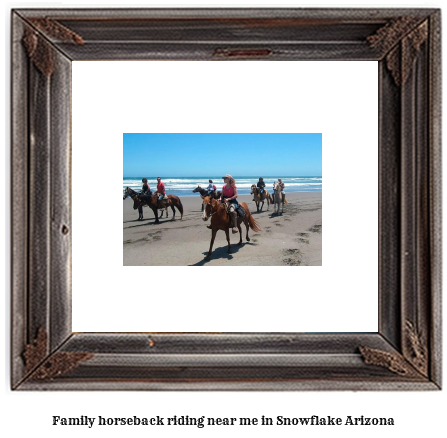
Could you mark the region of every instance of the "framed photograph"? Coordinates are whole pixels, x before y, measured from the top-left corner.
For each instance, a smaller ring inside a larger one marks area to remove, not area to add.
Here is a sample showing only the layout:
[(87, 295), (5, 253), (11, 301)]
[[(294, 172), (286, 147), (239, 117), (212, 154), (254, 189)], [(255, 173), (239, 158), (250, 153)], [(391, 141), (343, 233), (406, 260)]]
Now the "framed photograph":
[[(12, 198), (12, 388), (22, 390), (433, 390), (441, 389), (441, 28), (439, 9), (16, 9), (12, 16), (12, 191), (26, 183), (26, 196)], [(260, 222), (238, 248), (238, 229), (227, 243), (224, 229), (218, 232), (208, 261), (209, 244), (216, 226), (212, 201), (209, 192), (199, 196), (191, 188), (216, 180), (230, 199), (233, 178), (249, 216)], [(296, 119), (315, 110), (300, 100), (307, 88), (318, 113), (339, 114), (342, 102), (352, 97), (353, 113), (340, 124), (358, 140), (335, 143), (321, 123), (302, 125)], [(279, 211), (262, 211), (249, 189), (264, 178), (270, 186), (282, 179), (286, 201)], [(312, 134), (319, 161), (313, 168), (298, 167), (315, 159), (300, 141)], [(118, 96), (137, 93), (146, 87), (140, 107), (125, 106)], [(305, 315), (332, 321), (325, 326), (302, 325)], [(351, 314), (356, 322), (373, 319), (372, 325), (341, 325)], [(153, 210), (144, 187), (158, 190)], [(152, 291), (150, 298), (133, 294), (143, 284)], [(131, 114), (115, 136), (115, 112), (121, 121)], [(158, 217), (166, 206), (177, 221)], [(316, 66), (308, 82), (303, 76), (310, 65)], [(190, 205), (168, 204), (188, 196)], [(368, 291), (374, 291), (360, 306), (355, 303)], [(233, 154), (246, 144), (248, 155)], [(370, 87), (372, 101), (360, 94)], [(340, 64), (351, 73), (337, 73)], [(316, 305), (300, 300), (312, 296)], [(85, 82), (77, 80), (85, 67)], [(107, 104), (99, 112), (96, 100)], [(134, 120), (143, 120), (145, 131)]]
[[(123, 221), (123, 266), (199, 266), (208, 265), (229, 266), (321, 266), (322, 262), (322, 192), (322, 133), (185, 133), (181, 134), (161, 133), (124, 133), (123, 138), (123, 190), (124, 194)], [(162, 229), (147, 231), (152, 215), (154, 224), (163, 223)], [(140, 177), (149, 169), (156, 169), (162, 176)], [(221, 247), (216, 240), (218, 233), (226, 236), (227, 244)], [(235, 169), (238, 174), (230, 175), (224, 167)], [(291, 236), (289, 244), (285, 245), (284, 236)], [(205, 222), (210, 231), (203, 234)], [(204, 254), (201, 248), (210, 247)], [(144, 207), (149, 207), (144, 218)], [(144, 161), (143, 156), (151, 157)], [(271, 176), (279, 172), (279, 176)]]

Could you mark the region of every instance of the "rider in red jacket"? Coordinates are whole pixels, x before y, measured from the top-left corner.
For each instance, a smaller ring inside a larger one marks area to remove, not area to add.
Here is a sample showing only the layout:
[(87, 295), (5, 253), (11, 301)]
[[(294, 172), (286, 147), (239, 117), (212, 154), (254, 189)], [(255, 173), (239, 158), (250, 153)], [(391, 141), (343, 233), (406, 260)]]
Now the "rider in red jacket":
[(160, 177), (157, 177), (157, 185), (158, 201), (162, 201), (166, 194), (165, 190), (165, 186)]

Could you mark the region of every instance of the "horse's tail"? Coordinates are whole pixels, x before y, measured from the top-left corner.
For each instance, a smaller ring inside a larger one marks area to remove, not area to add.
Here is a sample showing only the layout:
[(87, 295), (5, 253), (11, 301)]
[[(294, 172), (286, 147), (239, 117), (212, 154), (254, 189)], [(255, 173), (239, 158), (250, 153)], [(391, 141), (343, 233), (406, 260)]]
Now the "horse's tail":
[(252, 230), (256, 232), (260, 232), (262, 230), (259, 227), (259, 225), (252, 215), (249, 212), (249, 225)]
[(180, 198), (176, 198), (178, 199), (178, 204), (177, 208), (178, 208), (181, 214), (181, 220), (183, 217), (183, 206), (181, 201)]

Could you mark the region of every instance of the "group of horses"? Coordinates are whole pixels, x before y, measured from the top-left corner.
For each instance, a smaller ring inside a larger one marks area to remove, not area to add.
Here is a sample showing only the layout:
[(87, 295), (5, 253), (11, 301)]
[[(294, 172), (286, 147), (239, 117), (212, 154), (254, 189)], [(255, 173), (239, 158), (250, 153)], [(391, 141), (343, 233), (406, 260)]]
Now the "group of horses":
[(172, 208), (173, 216), (171, 220), (175, 220), (175, 208), (181, 213), (181, 220), (183, 217), (183, 207), (180, 198), (174, 195), (167, 195), (167, 198), (159, 202), (157, 193), (153, 193), (146, 195), (139, 193), (128, 187), (125, 188), (123, 199), (131, 197), (134, 203), (132, 208), (138, 209), (139, 215), (138, 221), (143, 219), (143, 207), (147, 206), (151, 208), (155, 217), (155, 223), (159, 224), (158, 210), (162, 210), (159, 218), (163, 218), (163, 212), (166, 211), (166, 217), (168, 217), (168, 207)]
[(281, 187), (278, 181), (273, 184), (273, 196), (265, 188), (262, 194), (260, 188), (253, 184), (251, 187), (251, 193), (254, 197), (254, 200), (257, 208), (257, 212), (261, 212), (265, 201), (267, 201), (267, 212), (271, 203), (274, 207), (274, 213), (272, 214), (282, 215), (284, 207), (284, 204), (288, 203), (285, 197), (285, 194), (281, 192)]
[[(267, 212), (271, 203), (274, 207), (274, 214), (282, 215), (284, 207), (284, 204), (288, 203), (285, 197), (285, 193), (282, 193), (281, 188), (279, 182), (275, 182), (273, 185), (273, 196), (265, 189), (262, 194), (260, 190), (254, 183), (251, 187), (251, 192), (250, 194), (254, 196), (254, 200), (257, 208), (257, 212), (262, 211), (265, 201), (267, 202)], [(214, 199), (219, 199), (221, 195), (221, 191), (215, 191), (210, 194), (207, 190), (199, 186), (193, 190), (193, 193), (199, 193), (203, 200), (206, 196), (210, 196)], [(202, 203), (202, 213), (205, 206)]]
[[(231, 225), (230, 217), (226, 210), (226, 206), (218, 200), (222, 192), (216, 191), (211, 194), (206, 190), (199, 186), (192, 191), (200, 194), (203, 200), (202, 205), (202, 219), (206, 221), (211, 218), (211, 227), (212, 233), (210, 247), (206, 259), (210, 259), (215, 238), (218, 230), (222, 230), (226, 233), (226, 237), (228, 244), (228, 253), (231, 253), (230, 235), (229, 232)], [(158, 210), (162, 210), (160, 217), (161, 219), (165, 210), (166, 212), (166, 217), (168, 217), (168, 206), (172, 209), (173, 215), (171, 220), (175, 220), (175, 208), (179, 211), (183, 220), (183, 207), (180, 199), (174, 195), (167, 195), (166, 199), (160, 202), (156, 193), (146, 195), (137, 192), (126, 186), (123, 198), (131, 197), (134, 203), (133, 208), (139, 211), (139, 220), (143, 220), (143, 207), (147, 206), (151, 208), (155, 217), (155, 223), (159, 224)], [(262, 210), (265, 200), (267, 201), (267, 211), (268, 211), (270, 203), (274, 204), (274, 211), (278, 214), (282, 214), (284, 203), (287, 203), (278, 183), (275, 184), (273, 196), (266, 190), (261, 194), (259, 189), (254, 184), (251, 188), (251, 193), (254, 197), (258, 212)], [(240, 201), (240, 205), (244, 209), (245, 215), (237, 217), (237, 227), (239, 232), (240, 238), (238, 245), (242, 245), (242, 231), (241, 224), (244, 223), (246, 230), (246, 241), (250, 241), (248, 233), (250, 228), (256, 232), (261, 231), (257, 222), (252, 215), (246, 203)]]

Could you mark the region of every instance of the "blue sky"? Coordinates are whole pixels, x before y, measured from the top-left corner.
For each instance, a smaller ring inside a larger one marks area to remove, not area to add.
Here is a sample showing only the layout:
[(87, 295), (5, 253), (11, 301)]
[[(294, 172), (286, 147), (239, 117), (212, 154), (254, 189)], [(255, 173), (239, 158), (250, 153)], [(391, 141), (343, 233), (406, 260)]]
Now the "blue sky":
[(279, 174), (285, 176), (322, 176), (322, 134), (316, 133), (278, 134), (164, 134), (124, 133), (123, 138), (123, 177), (158, 176), (201, 176), (205, 177), (228, 174), (235, 176), (267, 176)]

